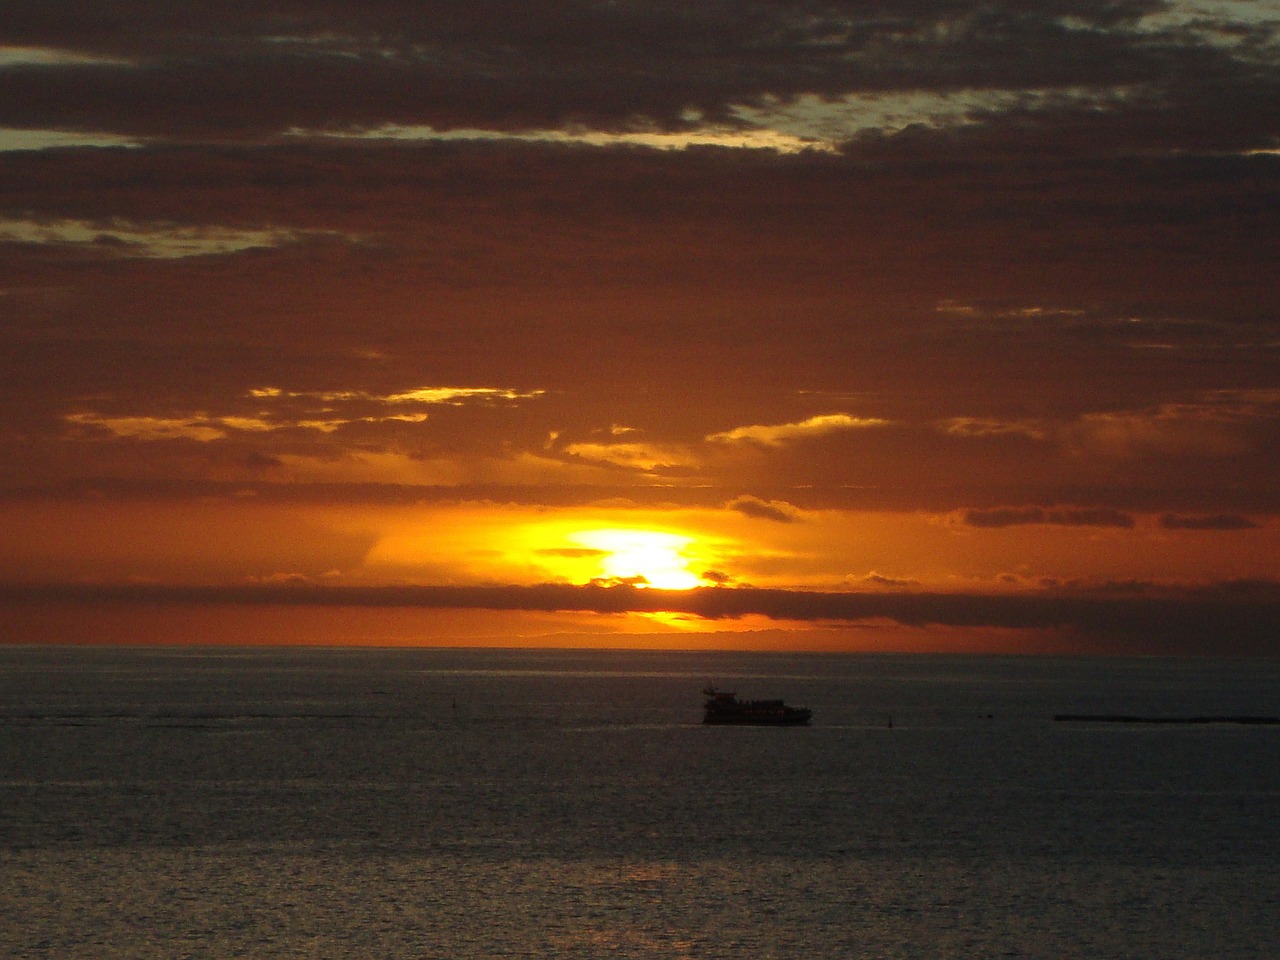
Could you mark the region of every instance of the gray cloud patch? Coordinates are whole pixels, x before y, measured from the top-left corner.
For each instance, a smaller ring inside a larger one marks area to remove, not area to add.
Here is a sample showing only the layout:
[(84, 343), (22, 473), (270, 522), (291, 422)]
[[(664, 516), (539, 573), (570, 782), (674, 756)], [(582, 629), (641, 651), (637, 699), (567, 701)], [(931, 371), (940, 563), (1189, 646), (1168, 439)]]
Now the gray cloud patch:
[(1177, 530), (1206, 530), (1229, 531), (1257, 529), (1259, 525), (1246, 517), (1233, 514), (1193, 515), (1170, 514), (1162, 515), (1160, 522), (1161, 528)]
[(872, 571), (859, 581), (868, 586), (888, 588), (905, 588), (919, 586), (919, 582), (915, 580), (889, 577)]
[(752, 518), (784, 523), (796, 523), (802, 519), (799, 510), (790, 504), (782, 501), (766, 501), (750, 495), (745, 495), (730, 501), (725, 505), (730, 509)]
[(964, 515), (965, 524), (973, 527), (998, 528), (1021, 525), (1039, 524), (1073, 526), (1131, 528), (1135, 525), (1133, 516), (1123, 511), (1105, 507), (1077, 508), (1056, 508), (1024, 507), (966, 511)]

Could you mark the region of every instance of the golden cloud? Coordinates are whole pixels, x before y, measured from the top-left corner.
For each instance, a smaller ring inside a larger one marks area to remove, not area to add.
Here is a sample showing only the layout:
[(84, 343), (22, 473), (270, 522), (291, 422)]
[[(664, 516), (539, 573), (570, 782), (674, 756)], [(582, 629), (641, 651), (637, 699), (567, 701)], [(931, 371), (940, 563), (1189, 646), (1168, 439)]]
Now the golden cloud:
[(636, 442), (628, 443), (602, 443), (581, 442), (566, 445), (563, 449), (564, 453), (586, 460), (637, 470), (650, 471), (660, 468), (683, 467), (690, 468), (700, 466), (699, 461), (690, 451), (676, 446)]
[(878, 418), (862, 418), (840, 413), (813, 416), (803, 421), (770, 425), (754, 425), (738, 427), (731, 430), (710, 435), (705, 439), (718, 443), (750, 442), (766, 446), (780, 446), (793, 441), (813, 438), (836, 432), (880, 427), (888, 425), (890, 421)]

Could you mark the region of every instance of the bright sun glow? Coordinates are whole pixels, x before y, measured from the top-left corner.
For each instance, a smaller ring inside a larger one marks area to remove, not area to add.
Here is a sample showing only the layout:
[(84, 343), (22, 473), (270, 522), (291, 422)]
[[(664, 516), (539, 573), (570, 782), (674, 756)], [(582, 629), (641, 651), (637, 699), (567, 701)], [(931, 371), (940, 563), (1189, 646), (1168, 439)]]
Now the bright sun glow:
[(644, 578), (640, 584), (661, 589), (681, 590), (697, 587), (701, 580), (689, 568), (689, 559), (683, 552), (692, 541), (691, 537), (665, 532), (628, 529), (599, 529), (570, 534), (569, 539), (582, 547), (602, 552), (599, 562), (602, 577), (621, 580)]

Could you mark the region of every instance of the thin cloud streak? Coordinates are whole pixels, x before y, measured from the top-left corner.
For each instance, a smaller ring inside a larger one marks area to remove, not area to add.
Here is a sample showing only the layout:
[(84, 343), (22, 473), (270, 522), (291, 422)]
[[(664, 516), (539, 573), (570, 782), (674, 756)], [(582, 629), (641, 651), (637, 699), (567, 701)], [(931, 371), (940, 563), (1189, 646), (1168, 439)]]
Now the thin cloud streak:
[(1201, 530), (1234, 531), (1259, 529), (1259, 524), (1246, 517), (1233, 514), (1219, 514), (1203, 516), (1194, 516), (1174, 514), (1165, 514), (1160, 519), (1160, 527), (1172, 530)]
[(1134, 517), (1122, 511), (1106, 507), (1045, 509), (1038, 507), (1023, 507), (967, 511), (964, 515), (964, 523), (972, 527), (999, 528), (1014, 526), (1043, 524), (1069, 526), (1131, 528), (1135, 525)]
[(299, 243), (325, 234), (287, 229), (240, 229), (212, 226), (189, 226), (162, 223), (142, 224), (114, 219), (105, 223), (65, 219), (52, 221), (0, 219), (0, 242), (90, 248), (105, 257), (118, 258), (130, 257), (168, 259), (226, 255)]
[(816, 415), (800, 422), (765, 425), (752, 425), (739, 427), (709, 435), (706, 439), (714, 443), (726, 443), (747, 442), (769, 447), (781, 446), (790, 442), (818, 437), (842, 431), (867, 429), (889, 425), (888, 421), (880, 418), (863, 418), (841, 413)]

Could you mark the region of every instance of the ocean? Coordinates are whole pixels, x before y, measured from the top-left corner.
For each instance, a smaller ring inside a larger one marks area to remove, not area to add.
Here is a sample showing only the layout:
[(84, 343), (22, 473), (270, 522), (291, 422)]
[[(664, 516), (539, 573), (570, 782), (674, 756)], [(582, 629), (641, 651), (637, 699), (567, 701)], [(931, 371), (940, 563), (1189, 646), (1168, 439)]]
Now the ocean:
[[(1175, 717), (1280, 715), (1280, 661), (523, 650), (0, 647), (0, 958), (929, 958), (1273, 960), (1280, 944), (1280, 725), (1056, 722), (1065, 713)], [(781, 697), (815, 711), (811, 728), (702, 727), (701, 690), (709, 682), (749, 697)]]

